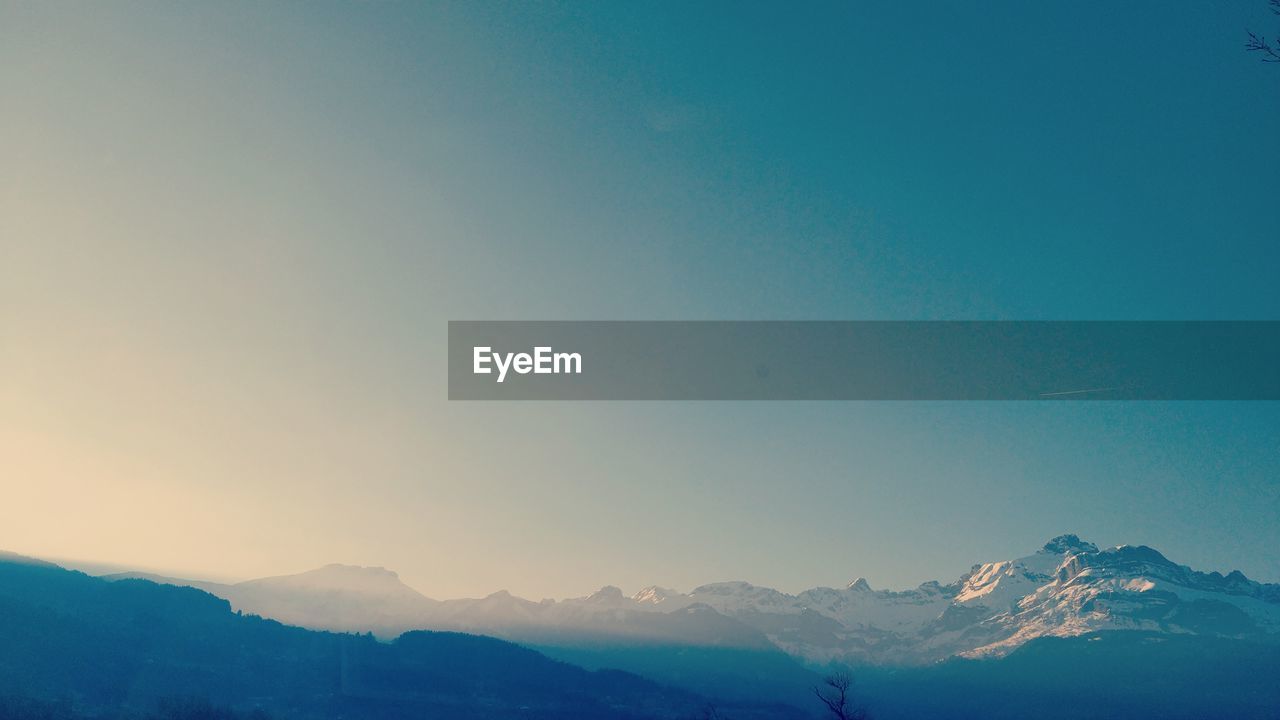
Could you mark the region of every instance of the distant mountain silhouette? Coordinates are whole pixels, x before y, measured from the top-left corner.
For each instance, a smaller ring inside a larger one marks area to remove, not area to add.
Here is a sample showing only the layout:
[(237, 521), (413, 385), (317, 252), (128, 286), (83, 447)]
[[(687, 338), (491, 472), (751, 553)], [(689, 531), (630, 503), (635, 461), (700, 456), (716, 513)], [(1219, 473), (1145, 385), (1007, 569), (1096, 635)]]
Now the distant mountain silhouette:
[(406, 631), (436, 626), (420, 621), (442, 604), (424, 596), (400, 581), (396, 573), (383, 568), (333, 564), (298, 574), (262, 578), (231, 584), (171, 577), (139, 572), (119, 573), (103, 576), (107, 580), (144, 579), (163, 584), (195, 587), (230, 601), (233, 608), (302, 627), (347, 632), (371, 632), (386, 639), (392, 639)]
[[(705, 702), (702, 698), (618, 671), (587, 671), (501, 640), (449, 632), (410, 632), (387, 644), (370, 636), (311, 631), (232, 611), (228, 602), (201, 590), (132, 579), (109, 582), (45, 563), (10, 555), (0, 558), (0, 697), (18, 696), (56, 702), (91, 717), (144, 712), (165, 698), (198, 697), (220, 706), (300, 718), (408, 718), (412, 717), (485, 718), (685, 718)], [(739, 707), (734, 716), (761, 717), (754, 709)], [(786, 708), (766, 708), (767, 717), (786, 717)]]
[(310, 628), (371, 633), (388, 640), (408, 631), (425, 628), (491, 635), (530, 646), (554, 658), (591, 668), (614, 668), (636, 673), (657, 681), (723, 697), (731, 701), (810, 704), (810, 689), (821, 677), (776, 647), (762, 631), (699, 603), (685, 604), (671, 612), (655, 612), (610, 587), (584, 598), (555, 602), (534, 602), (500, 591), (479, 599), (433, 600), (404, 584), (395, 573), (383, 568), (332, 564), (307, 572), (227, 584), (133, 572), (103, 576), (107, 580), (145, 579), (160, 583), (200, 588), (228, 600), (235, 609)]
[[(1252, 581), (1239, 572), (1200, 572), (1173, 562), (1151, 547), (1126, 545), (1102, 549), (1074, 535), (1059, 535), (1031, 554), (1018, 558), (976, 564), (948, 585), (933, 580), (907, 590), (876, 590), (862, 577), (841, 588), (816, 587), (794, 595), (740, 581), (705, 584), (686, 593), (651, 586), (629, 597), (611, 586), (585, 597), (537, 603), (500, 591), (478, 599), (430, 600), (399, 581), (395, 574), (381, 568), (330, 566), (312, 572), (227, 585), (170, 580), (202, 587), (230, 601), (235, 608), (318, 629), (369, 631), (389, 638), (411, 629), (452, 630), (485, 634), (558, 651), (572, 651), (576, 661), (587, 657), (581, 652), (603, 644), (643, 648), (714, 648), (766, 656), (783, 652), (804, 664), (819, 667), (832, 663), (898, 666), (932, 664), (954, 656), (999, 657), (1038, 637), (1068, 637), (1113, 630), (1271, 641), (1280, 640), (1280, 586)], [(629, 669), (627, 657), (613, 657)]]

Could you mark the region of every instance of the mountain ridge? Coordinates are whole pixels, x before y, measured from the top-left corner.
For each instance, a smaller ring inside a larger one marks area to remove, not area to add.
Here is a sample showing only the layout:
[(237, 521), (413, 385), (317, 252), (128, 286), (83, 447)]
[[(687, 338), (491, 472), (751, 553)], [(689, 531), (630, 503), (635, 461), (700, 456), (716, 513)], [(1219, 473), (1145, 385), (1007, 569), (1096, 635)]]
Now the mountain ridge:
[[(229, 602), (199, 589), (128, 578), (108, 581), (32, 559), (3, 555), (0, 560), (0, 716), (5, 716), (7, 697), (57, 703), (59, 717), (136, 718), (171, 699), (191, 698), (244, 713), (262, 713), (297, 720), (436, 717), (482, 720), (499, 717), (681, 720), (706, 703), (708, 698), (615, 670), (587, 670), (497, 638), (447, 632), (409, 631), (386, 644), (366, 635), (310, 630), (232, 611)], [(804, 717), (795, 707), (738, 705), (734, 712), (749, 717)], [(211, 710), (191, 717), (229, 717)]]
[[(387, 643), (365, 635), (312, 631), (233, 611), (228, 601), (195, 588), (166, 586), (140, 579), (103, 580), (47, 563), (0, 558), (0, 716), (62, 720), (165, 717), (325, 720), (358, 717), (391, 720), (425, 717), (489, 720), (496, 717), (675, 720), (696, 716), (775, 720), (813, 718), (817, 673), (797, 672), (761, 656), (714, 648), (622, 647), (608, 643), (580, 646), (550, 656), (490, 637), (412, 630)], [(1188, 720), (1209, 717), (1269, 720), (1280, 702), (1280, 644), (1141, 631), (1036, 638), (999, 658), (976, 660), (959, 657), (909, 668), (857, 667), (857, 701), (882, 720), (1149, 718)], [(166, 714), (166, 699), (192, 698), (188, 715)], [(675, 615), (719, 614), (703, 603)], [(630, 662), (639, 673), (608, 671), (619, 660)], [(824, 617), (807, 608), (798, 616), (817, 622)], [(652, 683), (664, 674), (677, 682)]]
[(586, 596), (537, 602), (500, 591), (478, 599), (435, 600), (418, 593), (385, 568), (331, 565), (301, 574), (253, 580), (228, 586), (196, 585), (229, 600), (237, 609), (320, 629), (367, 631), (389, 636), (417, 628), (479, 632), (521, 642), (560, 644), (607, 638), (621, 642), (766, 650), (775, 648), (813, 667), (830, 664), (911, 665), (958, 657), (1001, 656), (1038, 637), (1071, 637), (1105, 630), (1135, 630), (1271, 640), (1280, 636), (1280, 586), (1253, 581), (1240, 572), (1203, 572), (1172, 562), (1157, 550), (1143, 545), (1123, 545), (1102, 549), (1072, 533), (1053, 537), (1032, 555), (976, 564), (947, 585), (933, 579), (906, 590), (876, 590), (861, 576), (843, 588), (815, 587), (793, 594), (743, 581), (707, 583), (685, 593), (654, 585), (629, 595), (609, 584)]

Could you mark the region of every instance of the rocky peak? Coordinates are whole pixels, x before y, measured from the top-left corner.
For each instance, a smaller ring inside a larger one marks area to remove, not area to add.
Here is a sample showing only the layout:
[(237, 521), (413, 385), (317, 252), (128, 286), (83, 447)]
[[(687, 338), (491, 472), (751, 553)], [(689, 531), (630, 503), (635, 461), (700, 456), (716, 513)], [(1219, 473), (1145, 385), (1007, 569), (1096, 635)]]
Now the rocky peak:
[(1044, 545), (1041, 552), (1051, 554), (1062, 555), (1085, 552), (1098, 552), (1097, 546), (1081, 539), (1075, 534), (1064, 534), (1054, 538)]
[(620, 588), (608, 584), (586, 598), (587, 602), (600, 603), (617, 603), (624, 600), (624, 596)]

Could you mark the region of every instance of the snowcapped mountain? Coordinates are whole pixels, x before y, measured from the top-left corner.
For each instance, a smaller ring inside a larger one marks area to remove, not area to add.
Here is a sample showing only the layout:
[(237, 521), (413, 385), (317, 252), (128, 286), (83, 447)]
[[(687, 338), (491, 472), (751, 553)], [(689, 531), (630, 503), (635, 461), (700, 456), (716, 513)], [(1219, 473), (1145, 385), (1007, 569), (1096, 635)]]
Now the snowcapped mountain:
[[(1280, 585), (1259, 584), (1239, 574), (1200, 573), (1174, 563), (1148, 546), (1124, 546), (1103, 550), (1071, 534), (1052, 539), (1040, 551), (1019, 559), (979, 564), (950, 585), (928, 582), (910, 591), (875, 591), (861, 578), (842, 589), (814, 588), (794, 596), (740, 582), (705, 585), (685, 595), (664, 595), (660, 604), (676, 608), (682, 603), (701, 603), (756, 628), (782, 649), (813, 664), (834, 661), (882, 664), (918, 664), (957, 655), (973, 657), (1004, 654), (1032, 639), (1047, 636), (1067, 637), (1105, 630), (1135, 630), (1241, 638), (1280, 639)], [(636, 596), (637, 604), (648, 602), (647, 590)]]
[(793, 595), (743, 582), (712, 583), (683, 593), (653, 585), (629, 597), (611, 585), (583, 598), (535, 602), (499, 592), (480, 599), (436, 601), (425, 598), (384, 569), (331, 566), (307, 573), (225, 586), (166, 580), (198, 586), (227, 599), (238, 609), (310, 627), (344, 630), (371, 630), (385, 636), (416, 628), (461, 630), (532, 643), (571, 643), (586, 638), (619, 642), (782, 651), (814, 666), (834, 662), (898, 665), (924, 664), (954, 656), (1001, 656), (1037, 637), (1071, 637), (1109, 629), (1270, 640), (1280, 640), (1280, 586), (1253, 582), (1239, 573), (1202, 573), (1174, 563), (1149, 546), (1129, 546), (1101, 549), (1072, 535), (1062, 535), (1025, 557), (976, 565), (950, 585), (929, 582), (905, 591), (875, 590), (861, 577), (843, 588), (818, 587)]

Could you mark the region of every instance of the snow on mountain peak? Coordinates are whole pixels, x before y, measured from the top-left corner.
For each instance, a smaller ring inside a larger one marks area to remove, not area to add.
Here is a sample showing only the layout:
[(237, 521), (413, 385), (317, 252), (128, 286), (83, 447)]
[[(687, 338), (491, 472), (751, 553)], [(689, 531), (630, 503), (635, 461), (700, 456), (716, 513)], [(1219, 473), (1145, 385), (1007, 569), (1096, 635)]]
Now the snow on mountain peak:
[(1176, 563), (1148, 546), (1124, 545), (1104, 550), (1071, 534), (1054, 537), (1038, 551), (1024, 557), (977, 564), (949, 585), (931, 581), (909, 590), (875, 590), (860, 576), (843, 588), (817, 587), (793, 594), (740, 581), (703, 584), (687, 594), (653, 585), (628, 598), (618, 587), (606, 586), (586, 597), (534, 603), (500, 591), (478, 600), (431, 601), (401, 583), (396, 574), (383, 568), (333, 565), (298, 575), (264, 579), (216, 589), (235, 607), (296, 624), (342, 630), (431, 628), (498, 633), (547, 627), (664, 638), (715, 637), (721, 644), (725, 628), (738, 627), (796, 657), (822, 666), (831, 662), (893, 664), (931, 663), (955, 655), (974, 657), (1001, 655), (1038, 636), (1071, 636), (1100, 631), (1127, 630), (1280, 640), (1280, 585), (1253, 582), (1239, 572), (1200, 572)]
[(679, 597), (681, 594), (676, 591), (666, 588), (658, 586), (649, 586), (636, 593), (631, 599), (638, 604), (657, 605)]
[(1098, 552), (1098, 547), (1092, 543), (1080, 539), (1076, 534), (1063, 534), (1052, 539), (1043, 546), (1041, 552), (1048, 554), (1063, 555), (1084, 552)]
[(979, 563), (952, 585), (927, 582), (916, 589), (900, 591), (874, 590), (860, 577), (843, 589), (815, 588), (793, 595), (739, 581), (701, 586), (686, 597), (758, 629), (783, 650), (815, 663), (844, 662), (901, 663), (932, 662), (954, 655), (979, 656), (1004, 654), (1028, 640), (1043, 636), (1072, 636), (1103, 630), (1138, 630), (1240, 637), (1263, 636), (1280, 637), (1280, 586), (1256, 583), (1239, 574), (1202, 573), (1174, 563), (1149, 546), (1125, 546), (1104, 550), (1071, 534), (1054, 537), (1039, 551), (1018, 559)]

